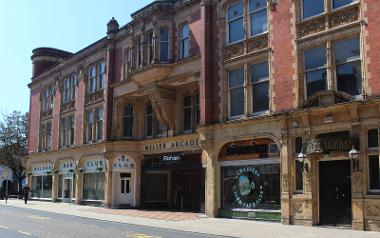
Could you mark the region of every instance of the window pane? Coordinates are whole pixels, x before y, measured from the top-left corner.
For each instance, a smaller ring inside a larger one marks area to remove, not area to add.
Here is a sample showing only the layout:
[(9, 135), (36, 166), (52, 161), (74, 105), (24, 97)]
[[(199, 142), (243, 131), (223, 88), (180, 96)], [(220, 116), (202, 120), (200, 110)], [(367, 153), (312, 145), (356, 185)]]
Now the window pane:
[(124, 115), (127, 116), (132, 117), (133, 115), (133, 107), (131, 106), (126, 106), (124, 109)]
[(337, 83), (337, 87), (339, 91), (342, 91), (347, 93), (351, 95), (359, 95), (361, 90), (361, 65), (360, 61), (355, 61), (357, 62), (352, 62), (340, 65), (336, 67)]
[(354, 0), (333, 0), (333, 7), (334, 9), (337, 8), (350, 4), (354, 2)]
[(315, 93), (326, 89), (327, 88), (326, 81), (326, 77), (327, 73), (325, 69), (321, 69), (323, 70), (319, 70), (306, 73), (307, 94), (307, 98), (308, 97)]
[(150, 115), (146, 117), (146, 136), (152, 136), (152, 115)]
[(324, 0), (303, 0), (302, 2), (303, 12), (303, 16), (304, 20), (306, 18), (320, 14), (324, 12)]
[(229, 7), (228, 10), (228, 20), (229, 20), (239, 17), (243, 16), (243, 5), (240, 1), (239, 3), (234, 4)]
[(166, 30), (161, 29), (160, 32), (160, 41), (168, 41), (169, 37), (168, 35), (168, 31)]
[(229, 74), (229, 87), (232, 88), (240, 86), (243, 86), (244, 82), (244, 71), (243, 69), (239, 69), (239, 70), (230, 71)]
[(379, 159), (379, 155), (372, 155), (370, 156), (369, 157), (369, 175), (370, 185), (370, 189), (380, 189), (380, 178)]
[(190, 31), (189, 26), (190, 25), (186, 24), (182, 27), (181, 33), (181, 37), (184, 38), (185, 38), (189, 37), (189, 33)]
[(252, 88), (253, 111), (254, 113), (259, 112), (261, 112), (269, 110), (269, 83), (267, 80), (266, 82), (258, 83), (259, 84), (254, 84)]
[(187, 58), (189, 55), (189, 39), (187, 38), (183, 40), (182, 41), (182, 58)]
[(268, 63), (266, 62), (264, 63), (256, 64), (251, 66), (251, 81), (253, 82), (257, 82), (263, 80), (268, 79), (269, 71), (268, 67)]
[(297, 137), (295, 140), (295, 153), (298, 154), (302, 151), (303, 145), (303, 141), (302, 137)]
[(324, 67), (326, 64), (326, 50), (325, 46), (322, 46), (322, 47), (310, 49), (304, 52), (305, 68), (306, 70), (315, 68)]
[(301, 191), (303, 190), (303, 178), (302, 167), (302, 163), (298, 161), (296, 161), (296, 190)]
[(163, 62), (167, 62), (168, 60), (168, 50), (169, 46), (168, 42), (161, 42), (160, 45), (160, 61)]
[(267, 31), (267, 10), (265, 9), (258, 12), (251, 14), (251, 36), (256, 35)]
[(230, 90), (230, 116), (236, 116), (244, 114), (244, 88), (242, 87), (239, 88)]
[(250, 11), (259, 10), (257, 9), (263, 8), (267, 6), (267, 1), (265, 0), (250, 0), (249, 3), (249, 4)]
[(360, 45), (359, 38), (354, 38), (352, 39), (344, 40), (336, 42), (334, 46), (335, 63), (337, 64), (346, 62), (346, 61), (350, 60), (359, 59), (360, 57)]
[(124, 137), (132, 137), (133, 135), (132, 136), (133, 126), (133, 117), (125, 117), (124, 120)]
[(239, 18), (239, 19), (229, 22), (229, 43), (233, 43), (243, 39), (244, 37), (243, 19), (244, 18)]
[(188, 107), (191, 106), (191, 96), (185, 96), (183, 99), (183, 105), (184, 107)]
[(191, 108), (185, 108), (184, 111), (184, 126), (183, 130), (186, 131), (187, 131), (192, 129), (191, 124)]
[(372, 129), (368, 131), (368, 146), (369, 148), (378, 147), (378, 130), (376, 129)]

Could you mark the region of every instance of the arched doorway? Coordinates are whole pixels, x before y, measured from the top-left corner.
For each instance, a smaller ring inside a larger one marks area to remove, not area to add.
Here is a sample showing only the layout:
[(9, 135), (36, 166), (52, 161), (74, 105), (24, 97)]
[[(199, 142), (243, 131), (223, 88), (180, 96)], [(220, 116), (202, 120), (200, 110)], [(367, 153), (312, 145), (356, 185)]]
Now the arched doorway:
[(136, 180), (135, 178), (136, 174), (135, 161), (131, 158), (123, 155), (116, 158), (113, 164), (113, 190), (112, 188), (113, 194), (113, 206), (116, 207), (122, 208), (135, 207), (136, 205), (135, 196), (136, 192)]

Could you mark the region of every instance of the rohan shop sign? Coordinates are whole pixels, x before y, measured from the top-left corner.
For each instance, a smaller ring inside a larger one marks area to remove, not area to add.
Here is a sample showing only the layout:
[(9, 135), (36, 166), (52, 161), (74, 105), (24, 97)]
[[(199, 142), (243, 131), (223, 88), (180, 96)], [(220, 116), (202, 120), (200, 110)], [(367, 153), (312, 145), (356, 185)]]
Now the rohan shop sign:
[(151, 144), (148, 144), (144, 145), (144, 150), (147, 152), (157, 152), (170, 150), (183, 151), (192, 150), (192, 151), (201, 149), (199, 145), (199, 139), (191, 139), (187, 140), (183, 140), (167, 142)]

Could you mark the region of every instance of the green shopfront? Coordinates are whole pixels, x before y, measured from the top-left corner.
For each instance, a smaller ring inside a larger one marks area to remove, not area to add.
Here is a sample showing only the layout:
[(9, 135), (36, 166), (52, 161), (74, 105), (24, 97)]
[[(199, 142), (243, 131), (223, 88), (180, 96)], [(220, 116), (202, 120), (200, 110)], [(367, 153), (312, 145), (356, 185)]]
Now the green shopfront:
[(219, 157), (219, 161), (221, 176), (221, 190), (220, 202), (221, 208), (220, 215), (224, 217), (254, 219), (280, 221), (281, 208), (280, 199), (280, 162), (278, 146), (269, 139), (258, 139), (260, 140), (240, 141), (229, 143), (224, 146)]

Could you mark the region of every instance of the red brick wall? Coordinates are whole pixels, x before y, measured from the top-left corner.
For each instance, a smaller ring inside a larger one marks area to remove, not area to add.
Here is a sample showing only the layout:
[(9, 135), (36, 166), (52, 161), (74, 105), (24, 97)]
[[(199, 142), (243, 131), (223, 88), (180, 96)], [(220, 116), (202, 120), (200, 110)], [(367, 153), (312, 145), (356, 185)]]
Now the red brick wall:
[(380, 21), (379, 13), (380, 1), (378, 0), (363, 0), (363, 6), (365, 6), (363, 10), (364, 17), (367, 21), (368, 25), (364, 27), (368, 32), (368, 34), (364, 34), (365, 36), (365, 48), (367, 51), (367, 57), (366, 61), (369, 74), (367, 75), (370, 92), (369, 96), (376, 96), (380, 95), (380, 33), (380, 27), (379, 29)]
[(271, 19), (271, 23), (272, 28), (270, 33), (272, 38), (271, 42), (273, 51), (272, 66), (272, 71), (273, 89), (274, 95), (273, 100), (275, 112), (287, 111), (293, 109), (295, 104), (296, 96), (294, 92), (296, 85), (295, 81), (293, 79), (293, 73), (294, 71), (292, 65), (294, 61), (294, 57), (292, 56), (293, 48), (292, 44), (293, 38), (291, 32), (291, 1), (279, 1), (275, 10), (271, 12), (272, 17), (268, 17)]
[(202, 30), (201, 32), (202, 27), (201, 14), (200, 8), (191, 14), (191, 20), (189, 24), (190, 30), (190, 56), (193, 56), (199, 54), (199, 42), (201, 41), (202, 37)]
[(38, 152), (38, 134), (39, 130), (40, 108), (40, 94), (41, 88), (39, 87), (34, 87), (31, 91), (30, 100), (29, 121), (29, 128), (28, 149), (28, 154)]

